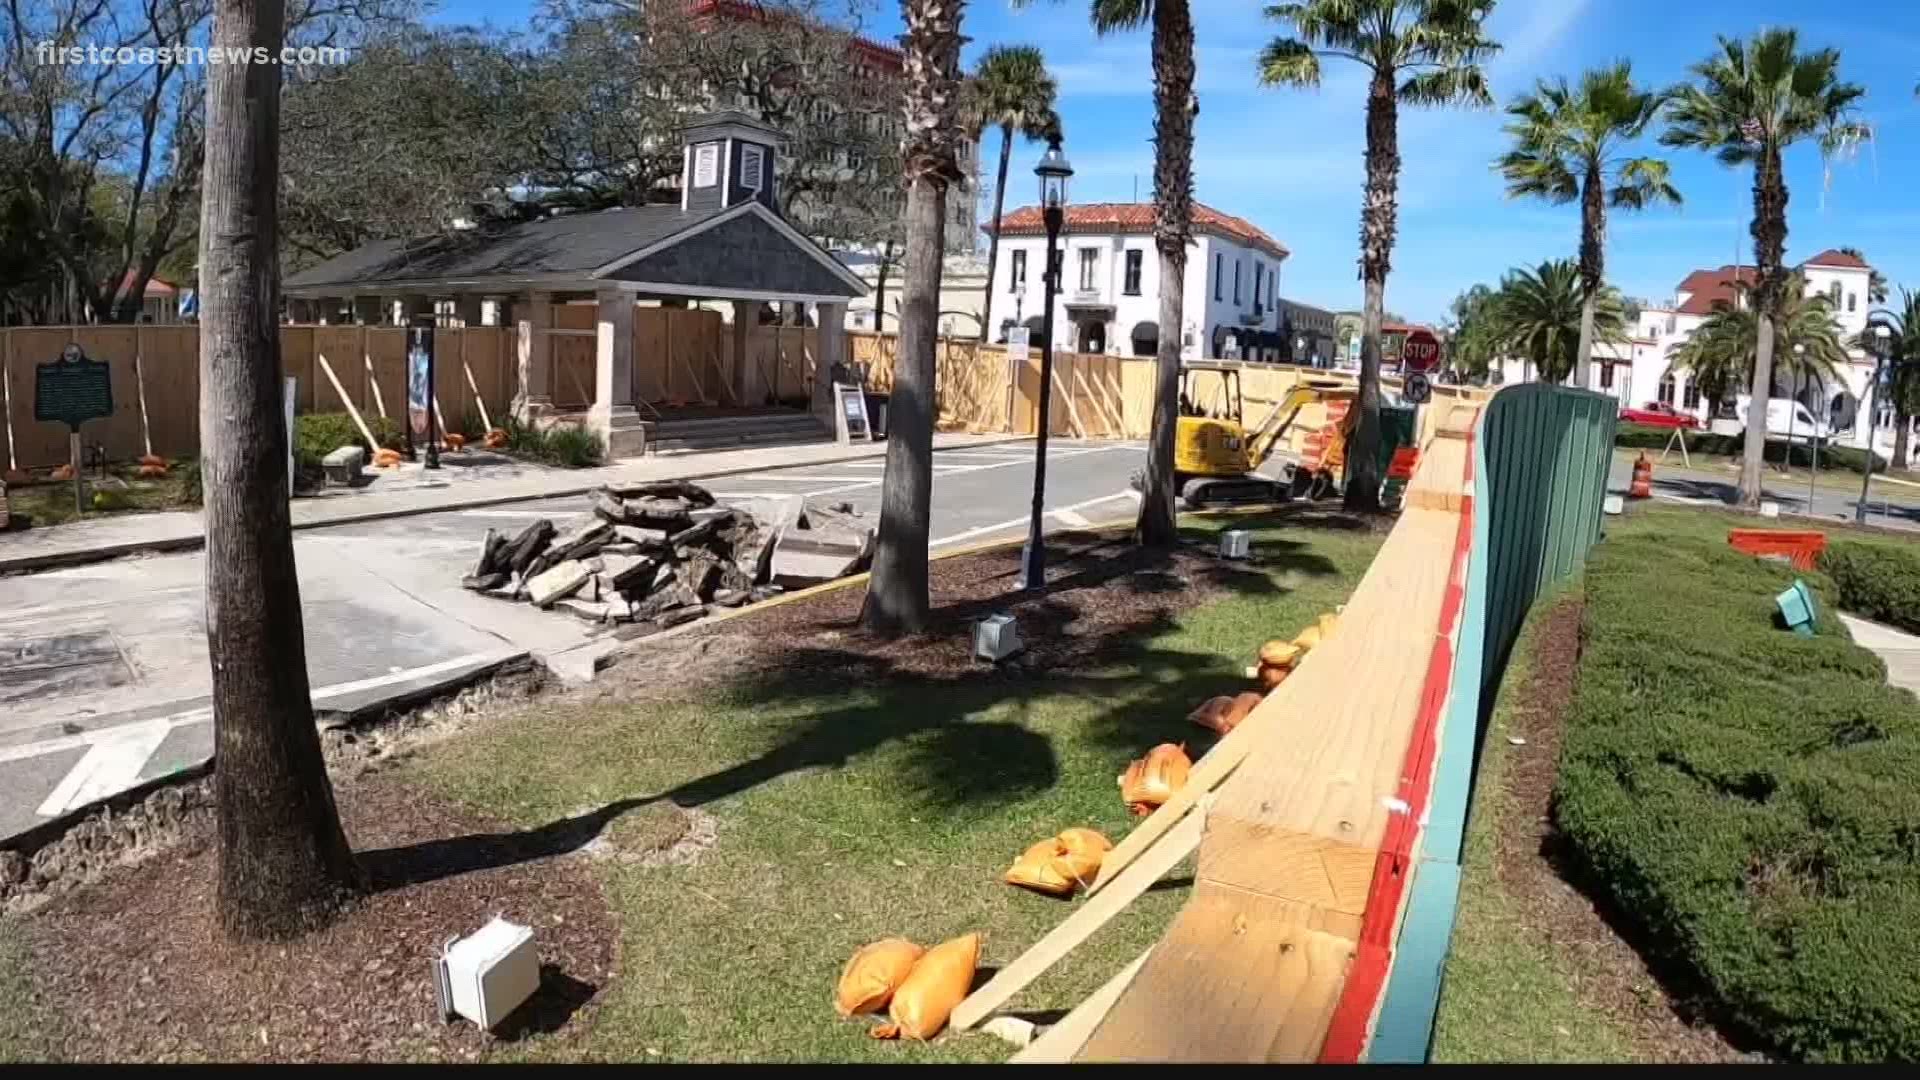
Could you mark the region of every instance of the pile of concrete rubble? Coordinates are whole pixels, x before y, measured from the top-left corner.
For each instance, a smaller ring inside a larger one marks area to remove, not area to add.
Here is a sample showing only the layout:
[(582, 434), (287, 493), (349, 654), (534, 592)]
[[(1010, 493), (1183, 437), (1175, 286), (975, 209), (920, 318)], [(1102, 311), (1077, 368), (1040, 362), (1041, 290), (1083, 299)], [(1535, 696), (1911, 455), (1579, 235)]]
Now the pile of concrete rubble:
[(542, 518), (511, 536), (488, 529), (479, 558), (461, 584), (482, 594), (562, 610), (595, 623), (649, 623), (661, 629), (698, 619), (714, 607), (727, 608), (762, 601), (791, 585), (858, 572), (870, 558), (874, 532), (844, 504), (826, 509), (796, 504), (778, 521), (761, 521), (742, 508), (719, 506), (710, 491), (684, 480), (607, 485), (592, 494), (592, 510), (561, 526)]

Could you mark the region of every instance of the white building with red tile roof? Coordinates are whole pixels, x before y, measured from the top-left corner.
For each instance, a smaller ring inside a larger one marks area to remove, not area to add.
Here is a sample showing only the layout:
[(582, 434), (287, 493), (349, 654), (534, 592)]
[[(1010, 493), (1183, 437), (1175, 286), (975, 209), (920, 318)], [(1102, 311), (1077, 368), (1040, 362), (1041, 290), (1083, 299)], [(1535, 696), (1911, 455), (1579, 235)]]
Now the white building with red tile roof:
[[(1153, 239), (1154, 207), (1148, 203), (1092, 203), (1068, 206), (1060, 243), (1063, 262), (1055, 309), (1055, 343), (1058, 348), (1132, 356), (1154, 356), (1162, 329), (1158, 324), (1161, 289), (1159, 257)], [(1249, 221), (1196, 202), (1183, 290), (1182, 354), (1189, 359), (1235, 357), (1276, 361), (1282, 353), (1279, 275), (1289, 249)], [(993, 339), (999, 341), (1010, 324), (1028, 325), (1038, 346), (1044, 306), (1045, 227), (1038, 206), (1015, 209), (1002, 217), (999, 260), (990, 287), (995, 290)]]
[[(1588, 386), (1621, 399), (1623, 407), (1643, 407), (1650, 403), (1668, 404), (1711, 422), (1710, 403), (1703, 401), (1690, 372), (1673, 361), (1672, 355), (1717, 308), (1745, 303), (1743, 290), (1757, 279), (1753, 265), (1728, 265), (1694, 270), (1680, 281), (1670, 302), (1642, 308), (1627, 343), (1595, 347)], [(1809, 382), (1791, 387), (1781, 384), (1776, 395), (1801, 401), (1812, 416), (1834, 428), (1836, 438), (1853, 446), (1865, 446), (1868, 426), (1865, 407), (1875, 359), (1858, 347), (1850, 347), (1848, 363), (1838, 383)], [(1796, 267), (1805, 275), (1807, 295), (1826, 295), (1844, 338), (1850, 345), (1867, 327), (1872, 269), (1860, 256), (1829, 248)], [(1509, 359), (1500, 369), (1507, 380), (1523, 378), (1521, 362)], [(1890, 445), (1890, 411), (1883, 408), (1878, 442)]]

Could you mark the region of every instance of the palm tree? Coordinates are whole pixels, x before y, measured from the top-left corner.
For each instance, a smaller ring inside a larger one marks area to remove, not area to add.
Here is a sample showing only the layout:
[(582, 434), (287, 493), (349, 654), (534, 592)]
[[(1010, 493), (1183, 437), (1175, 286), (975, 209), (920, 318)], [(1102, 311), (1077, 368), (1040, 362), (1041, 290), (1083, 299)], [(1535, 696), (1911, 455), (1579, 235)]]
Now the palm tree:
[[(1779, 361), (1768, 385), (1799, 386), (1813, 377), (1830, 384), (1840, 381), (1849, 353), (1830, 299), (1823, 295), (1807, 295), (1804, 275), (1798, 272), (1788, 275), (1771, 322)], [(1745, 382), (1751, 386), (1763, 326), (1770, 321), (1762, 319), (1753, 300), (1755, 287), (1744, 288), (1734, 304), (1718, 306), (1673, 354), (1673, 365), (1690, 370), (1706, 401), (1715, 406), (1727, 398), (1730, 391)], [(1754, 393), (1751, 399), (1765, 402), (1771, 394), (1764, 397)]]
[[(1760, 317), (1750, 391), (1762, 416), (1771, 386), (1777, 334), (1776, 313), (1785, 291), (1788, 190), (1783, 169), (1784, 151), (1796, 143), (1813, 140), (1828, 160), (1871, 136), (1870, 128), (1854, 119), (1854, 111), (1865, 90), (1838, 77), (1839, 51), (1831, 49), (1802, 53), (1793, 29), (1765, 29), (1746, 42), (1721, 36), (1717, 52), (1691, 69), (1697, 81), (1670, 90), (1664, 145), (1712, 150), (1722, 165), (1754, 167), (1752, 232), (1758, 282), (1752, 299)], [(1757, 509), (1762, 495), (1761, 476), (1766, 424), (1748, 423), (1739, 488), (1740, 505)]]
[(1499, 355), (1501, 347), (1497, 314), (1497, 292), (1485, 284), (1476, 284), (1457, 296), (1450, 306), (1450, 321), (1447, 353), (1451, 368), (1462, 378), (1480, 378), (1488, 372)]
[(880, 522), (870, 582), (862, 613), (862, 623), (876, 634), (895, 635), (923, 630), (931, 607), (928, 575), (936, 337), (948, 187), (960, 177), (956, 143), (963, 129), (959, 116), (961, 23), (966, 0), (907, 0), (901, 5), (906, 25), (903, 164), (907, 189), (901, 319), (894, 370)]
[(1345, 502), (1348, 508), (1373, 510), (1379, 506), (1380, 352), (1386, 285), (1396, 233), (1398, 174), (1397, 126), (1399, 105), (1493, 104), (1480, 64), (1500, 47), (1484, 35), (1483, 24), (1495, 0), (1309, 0), (1268, 6), (1267, 17), (1291, 25), (1296, 36), (1276, 38), (1265, 47), (1257, 63), (1264, 84), (1318, 88), (1323, 58), (1354, 60), (1370, 72), (1366, 104), (1366, 173), (1361, 220), (1359, 272), (1365, 288), (1359, 397), (1360, 416), (1349, 455)]
[(979, 60), (969, 87), (969, 136), (977, 142), (989, 127), (998, 127), (1002, 137), (997, 176), (986, 278), (988, 283), (978, 340), (987, 342), (992, 322), (995, 274), (1012, 140), (1016, 130), (1028, 141), (1038, 141), (1060, 133), (1060, 121), (1056, 111), (1057, 83), (1045, 66), (1042, 51), (1032, 46), (1002, 46), (989, 49)]
[[(1091, 0), (1090, 21), (1099, 35), (1151, 25), (1155, 109), (1154, 136), (1155, 244), (1160, 257), (1160, 282), (1184, 282), (1192, 219), (1192, 155), (1194, 120), (1200, 107), (1193, 91), (1195, 64), (1190, 0)], [(1142, 499), (1135, 532), (1135, 540), (1143, 546), (1170, 547), (1179, 542), (1174, 511), (1174, 435), (1178, 420), (1181, 327), (1184, 319), (1183, 289), (1164, 287), (1160, 290), (1154, 396), (1147, 460), (1142, 476)], [(1024, 6), (1032, 0), (1012, 0), (1015, 6)]]
[(1519, 98), (1507, 109), (1512, 119), (1506, 129), (1516, 146), (1497, 161), (1512, 197), (1537, 197), (1558, 205), (1578, 200), (1581, 206), (1579, 268), (1586, 304), (1582, 309), (1573, 385), (1585, 387), (1594, 338), (1594, 310), (1605, 275), (1607, 209), (1638, 210), (1657, 203), (1679, 204), (1682, 198), (1671, 182), (1668, 162), (1657, 158), (1620, 156), (1627, 145), (1641, 137), (1661, 109), (1661, 95), (1635, 86), (1629, 62), (1622, 60), (1610, 67), (1589, 70), (1574, 87), (1564, 78), (1551, 82), (1541, 79), (1534, 93)]
[(1920, 414), (1920, 294), (1902, 288), (1899, 310), (1876, 312), (1873, 322), (1887, 324), (1894, 334), (1891, 339), (1892, 361), (1896, 364), (1889, 384), (1883, 392), (1893, 408), (1896, 421), (1895, 440), (1889, 468), (1903, 470), (1909, 467), (1910, 433), (1914, 417)]
[(1494, 302), (1495, 335), (1504, 348), (1518, 353), (1545, 383), (1563, 383), (1578, 365), (1581, 353), (1577, 351), (1590, 315), (1594, 343), (1617, 343), (1627, 340), (1625, 304), (1617, 291), (1605, 285), (1589, 296), (1579, 267), (1573, 260), (1548, 260), (1535, 269), (1518, 268), (1507, 275)]

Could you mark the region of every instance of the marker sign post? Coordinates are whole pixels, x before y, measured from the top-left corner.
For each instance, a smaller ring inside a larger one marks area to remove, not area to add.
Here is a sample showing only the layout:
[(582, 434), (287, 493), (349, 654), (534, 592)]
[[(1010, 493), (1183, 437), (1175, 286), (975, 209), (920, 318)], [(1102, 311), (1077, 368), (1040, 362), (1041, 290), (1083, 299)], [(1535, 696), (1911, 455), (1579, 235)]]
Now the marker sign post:
[(1019, 381), (1019, 374), (1029, 360), (1031, 331), (1027, 326), (1017, 326), (1008, 331), (1005, 353), (1007, 358), (1007, 422), (1010, 431), (1013, 426), (1013, 414)]
[(110, 368), (106, 362), (90, 360), (77, 343), (69, 343), (57, 361), (35, 365), (35, 421), (65, 423), (69, 429), (70, 466), (73, 476), (76, 515), (84, 512), (82, 496), (80, 426), (87, 421), (112, 417), (113, 409)]
[(834, 383), (833, 390), (836, 401), (837, 433), (839, 442), (846, 443), (856, 440), (876, 441), (866, 407), (864, 388), (858, 385)]

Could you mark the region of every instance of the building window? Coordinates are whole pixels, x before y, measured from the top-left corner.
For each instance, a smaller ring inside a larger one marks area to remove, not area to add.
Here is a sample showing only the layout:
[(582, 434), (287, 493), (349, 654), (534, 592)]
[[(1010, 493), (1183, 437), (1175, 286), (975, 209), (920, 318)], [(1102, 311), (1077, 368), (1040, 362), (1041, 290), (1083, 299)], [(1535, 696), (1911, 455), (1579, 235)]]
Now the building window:
[(1125, 272), (1123, 288), (1126, 295), (1137, 296), (1141, 295), (1141, 283), (1144, 252), (1140, 249), (1132, 249), (1125, 252)]
[(1214, 264), (1214, 280), (1213, 297), (1215, 301), (1223, 300), (1224, 269), (1222, 255), (1216, 254)]
[(712, 187), (717, 183), (719, 150), (718, 144), (708, 143), (697, 147), (695, 151), (694, 176), (693, 181), (696, 188)]
[(1098, 249), (1089, 247), (1080, 249), (1079, 254), (1079, 290), (1090, 291), (1096, 289), (1096, 278), (1098, 266)]
[(1842, 287), (1839, 282), (1835, 282), (1830, 285), (1829, 292), (1830, 303), (1837, 308), (1840, 304), (1842, 297)]
[(1237, 306), (1242, 302), (1241, 284), (1241, 278), (1242, 262), (1236, 258), (1233, 280), (1233, 301)]
[(1609, 390), (1613, 389), (1615, 382), (1615, 369), (1613, 364), (1603, 363), (1600, 368), (1600, 389)]
[[(1689, 382), (1683, 394), (1683, 408), (1687, 410), (1696, 410), (1700, 407), (1701, 397), (1697, 383)], [(1668, 402), (1670, 403), (1671, 394), (1669, 387)]]
[(1264, 298), (1263, 285), (1263, 265), (1256, 260), (1254, 263), (1253, 296), (1256, 312), (1260, 309)]
[(1022, 250), (1015, 250), (1011, 254), (1009, 293), (1017, 293), (1023, 292), (1026, 284), (1027, 266), (1026, 252)]
[(1847, 311), (1851, 313), (1857, 310), (1857, 294), (1849, 293), (1847, 296)]
[(1669, 373), (1661, 378), (1658, 385), (1657, 394), (1659, 403), (1671, 406), (1674, 400), (1675, 380), (1673, 374)]
[(742, 144), (740, 162), (740, 185), (747, 190), (758, 192), (762, 186), (763, 155), (760, 147)]

